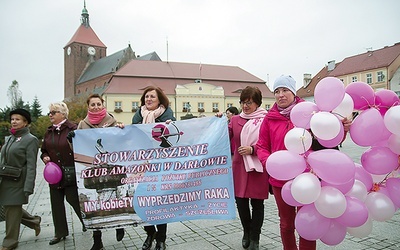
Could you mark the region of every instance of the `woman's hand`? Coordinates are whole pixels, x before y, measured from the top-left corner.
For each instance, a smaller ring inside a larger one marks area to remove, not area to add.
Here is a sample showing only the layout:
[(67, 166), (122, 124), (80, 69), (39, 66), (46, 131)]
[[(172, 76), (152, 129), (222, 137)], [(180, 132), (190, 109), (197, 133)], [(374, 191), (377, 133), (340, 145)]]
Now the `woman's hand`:
[(122, 122), (117, 122), (115, 126), (116, 127), (118, 127), (122, 129), (124, 128), (124, 123)]
[(251, 146), (240, 146), (238, 149), (239, 154), (242, 155), (250, 155), (254, 152), (252, 152), (253, 150)]
[(43, 156), (43, 161), (46, 165), (49, 161), (50, 163), (50, 157), (49, 156), (45, 156), (44, 158)]
[(223, 115), (223, 113), (221, 112), (217, 112), (215, 115), (216, 117), (221, 118)]
[(352, 120), (348, 119), (349, 118), (345, 118), (342, 120), (344, 131), (346, 134), (350, 129), (350, 127), (352, 123)]

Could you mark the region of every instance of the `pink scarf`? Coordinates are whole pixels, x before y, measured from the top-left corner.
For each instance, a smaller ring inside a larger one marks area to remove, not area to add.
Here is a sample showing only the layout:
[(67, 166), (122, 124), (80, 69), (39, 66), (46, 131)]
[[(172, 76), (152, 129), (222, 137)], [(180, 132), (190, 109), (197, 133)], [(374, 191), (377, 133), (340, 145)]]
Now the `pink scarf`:
[(54, 126), (56, 130), (60, 130), (61, 125), (64, 123), (65, 123), (66, 119), (64, 119), (64, 120), (57, 124), (53, 124), (53, 128)]
[(293, 107), (298, 103), (298, 99), (295, 98), (293, 102), (287, 107), (285, 108), (280, 108), (278, 105), (277, 107), (281, 115), (289, 119), (290, 119), (290, 114)]
[[(267, 113), (267, 111), (262, 108), (258, 108), (252, 113), (247, 115), (242, 112), (240, 115), (243, 118), (248, 120), (243, 127), (240, 136), (241, 141), (241, 145), (246, 146), (252, 146), (256, 144), (259, 136), (259, 130), (263, 120)], [(263, 167), (257, 156), (253, 153), (252, 155), (243, 155), (244, 165), (247, 172), (254, 171), (262, 173), (263, 171)]]
[(155, 123), (155, 119), (160, 116), (164, 113), (166, 109), (165, 108), (163, 105), (160, 105), (157, 109), (153, 110), (147, 110), (146, 106), (144, 104), (141, 108), (141, 112), (143, 119), (143, 124)]
[(97, 112), (92, 112), (88, 110), (88, 113), (87, 113), (89, 121), (91, 124), (96, 125), (100, 124), (101, 121), (105, 118), (106, 114), (107, 113), (105, 108), (104, 107), (101, 111)]

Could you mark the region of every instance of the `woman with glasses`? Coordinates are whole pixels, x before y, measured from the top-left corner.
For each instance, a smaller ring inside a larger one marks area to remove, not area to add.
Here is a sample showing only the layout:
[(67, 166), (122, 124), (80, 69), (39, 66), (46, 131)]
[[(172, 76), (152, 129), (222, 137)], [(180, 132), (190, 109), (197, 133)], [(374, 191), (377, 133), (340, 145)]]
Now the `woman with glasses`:
[[(52, 125), (48, 127), (44, 137), (41, 149), (41, 158), (45, 164), (52, 162), (56, 163), (60, 168), (69, 167), (74, 167), (74, 155), (70, 145), (67, 140), (67, 135), (76, 129), (77, 125), (68, 120), (69, 109), (63, 101), (49, 104), (49, 111), (48, 115)], [(50, 190), (50, 195), (51, 207), (54, 229), (54, 238), (48, 243), (52, 245), (56, 244), (65, 239), (69, 234), (65, 208), (64, 199), (71, 205), (82, 224), (82, 230), (86, 231), (81, 214), (76, 180), (68, 181), (68, 179), (63, 170), (63, 176), (60, 182), (55, 184), (49, 184)]]
[(240, 99), (240, 103), (242, 112), (238, 115), (232, 117), (228, 126), (230, 138), (233, 139), (234, 145), (232, 165), (236, 205), (243, 229), (243, 233), (242, 244), (243, 248), (254, 250), (259, 249), (259, 242), (264, 216), (264, 199), (268, 199), (268, 175), (266, 171), (262, 166), (256, 155), (257, 150), (256, 145), (259, 133), (259, 128), (267, 112), (267, 111), (260, 107), (262, 103), (262, 96), (261, 92), (258, 88), (248, 86), (241, 92)]

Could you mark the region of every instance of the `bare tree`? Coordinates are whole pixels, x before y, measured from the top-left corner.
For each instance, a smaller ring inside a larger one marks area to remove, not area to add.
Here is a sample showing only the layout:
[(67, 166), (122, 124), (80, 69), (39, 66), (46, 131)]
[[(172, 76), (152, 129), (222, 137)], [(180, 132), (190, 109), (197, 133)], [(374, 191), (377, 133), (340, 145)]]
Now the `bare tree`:
[(11, 109), (20, 108), (21, 104), (23, 105), (22, 97), (22, 93), (19, 89), (19, 83), (15, 80), (14, 79), (12, 83), (9, 87), (8, 90), (7, 95), (11, 103)]

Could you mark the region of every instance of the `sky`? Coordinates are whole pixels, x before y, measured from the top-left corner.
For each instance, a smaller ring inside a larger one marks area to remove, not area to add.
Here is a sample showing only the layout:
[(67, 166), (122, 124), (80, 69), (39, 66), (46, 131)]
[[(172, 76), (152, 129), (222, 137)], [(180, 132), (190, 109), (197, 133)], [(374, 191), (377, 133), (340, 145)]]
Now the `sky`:
[[(347, 57), (364, 53), (369, 49), (376, 50), (400, 42), (400, 0), (278, 0), (138, 0), (86, 0), (86, 7), (89, 13), (90, 25), (100, 39), (107, 47), (107, 56), (125, 48), (130, 44), (136, 55), (144, 55), (155, 51), (163, 61), (237, 66), (265, 81), (272, 87), (274, 79), (283, 74), (291, 75), (297, 82), (297, 89), (303, 85), (303, 73), (315, 75), (331, 60), (339, 62)], [(36, 95), (45, 113), (49, 103), (64, 100), (64, 59), (63, 48), (78, 29), (84, 0), (2, 0), (0, 4), (0, 108), (11, 106), (7, 91), (13, 80), (17, 80), (24, 101), (32, 103)]]

